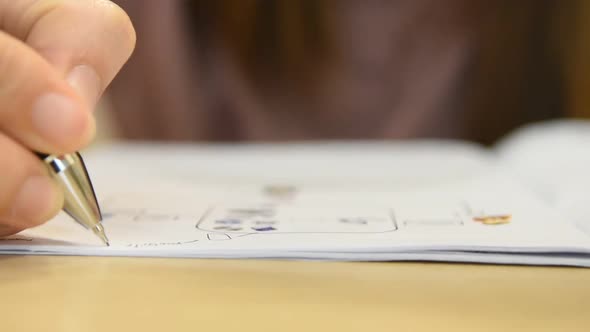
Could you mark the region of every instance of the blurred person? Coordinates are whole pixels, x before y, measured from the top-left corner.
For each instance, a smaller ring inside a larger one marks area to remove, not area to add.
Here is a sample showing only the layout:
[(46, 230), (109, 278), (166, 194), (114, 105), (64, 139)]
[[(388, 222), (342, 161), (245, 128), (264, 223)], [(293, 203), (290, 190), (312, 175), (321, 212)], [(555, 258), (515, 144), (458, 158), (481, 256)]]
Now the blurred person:
[(221, 0), (217, 1), (197, 0), (117, 0), (134, 21), (139, 37), (136, 53), (114, 83), (110, 93), (115, 118), (122, 138), (164, 140), (257, 140), (274, 141), (316, 139), (387, 139), (426, 137), (466, 139), (488, 143), (523, 123), (564, 116), (560, 61), (551, 39), (553, 23), (568, 5), (549, 0), (490, 1), (486, 0), (340, 0)]

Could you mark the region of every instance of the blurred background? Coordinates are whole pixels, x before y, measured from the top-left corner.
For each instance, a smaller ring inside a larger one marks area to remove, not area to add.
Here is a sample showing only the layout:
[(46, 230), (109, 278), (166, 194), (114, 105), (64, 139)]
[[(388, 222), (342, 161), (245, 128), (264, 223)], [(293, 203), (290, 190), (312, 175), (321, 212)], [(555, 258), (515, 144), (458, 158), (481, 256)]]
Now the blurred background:
[(524, 124), (558, 118), (590, 118), (590, 0), (223, 0), (117, 0), (118, 4), (128, 12), (139, 34), (136, 52), (107, 92), (99, 108), (99, 138), (170, 141), (290, 141), (297, 140), (450, 138), (490, 144)]

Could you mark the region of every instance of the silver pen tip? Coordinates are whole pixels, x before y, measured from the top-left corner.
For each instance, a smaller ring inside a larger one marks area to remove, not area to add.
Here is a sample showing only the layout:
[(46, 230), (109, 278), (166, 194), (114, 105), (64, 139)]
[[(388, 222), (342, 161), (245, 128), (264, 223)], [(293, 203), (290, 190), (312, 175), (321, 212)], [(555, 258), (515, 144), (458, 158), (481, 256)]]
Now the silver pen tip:
[(110, 243), (105, 233), (103, 226), (100, 223), (96, 225), (92, 230), (103, 242), (106, 246), (110, 246)]
[(54, 177), (62, 186), (64, 193), (64, 203), (63, 210), (69, 214), (74, 220), (86, 228), (91, 230), (108, 246), (109, 242), (104, 232), (104, 228), (100, 223), (102, 216), (94, 190), (82, 157), (77, 153), (61, 156), (49, 156), (45, 160), (54, 173)]

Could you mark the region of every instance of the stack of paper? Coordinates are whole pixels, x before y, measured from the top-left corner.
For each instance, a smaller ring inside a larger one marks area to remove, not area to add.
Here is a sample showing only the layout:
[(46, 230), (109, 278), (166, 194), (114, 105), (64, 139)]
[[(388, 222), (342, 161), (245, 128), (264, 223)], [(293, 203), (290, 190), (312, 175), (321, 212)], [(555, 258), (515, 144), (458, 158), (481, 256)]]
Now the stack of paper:
[(480, 147), (452, 142), (426, 142), (378, 144), (367, 143), (217, 146), (119, 145), (90, 151), (85, 158), (94, 180), (104, 217), (104, 226), (111, 241), (111, 247), (104, 247), (92, 234), (63, 215), (40, 227), (0, 240), (0, 253), (126, 256), (233, 258), (272, 258), (381, 261), (404, 260), (590, 266), (590, 235), (549, 207), (503, 171), (492, 154)]

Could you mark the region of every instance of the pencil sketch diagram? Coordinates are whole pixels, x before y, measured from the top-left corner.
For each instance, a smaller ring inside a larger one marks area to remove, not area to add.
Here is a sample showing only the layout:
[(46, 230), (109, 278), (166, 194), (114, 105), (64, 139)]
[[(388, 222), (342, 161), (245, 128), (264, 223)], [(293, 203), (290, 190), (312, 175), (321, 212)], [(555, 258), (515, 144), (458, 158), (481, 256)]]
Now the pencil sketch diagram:
[(499, 225), (508, 223), (511, 219), (511, 215), (506, 208), (501, 208), (487, 209), (481, 208), (479, 204), (464, 200), (456, 203), (437, 204), (433, 203), (422, 209), (401, 207), (396, 210), (400, 227), (406, 229), (411, 229), (428, 228), (431, 230), (435, 228), (446, 228), (460, 226), (478, 227), (484, 225)]
[(332, 207), (293, 207), (271, 204), (260, 204), (262, 205), (232, 206), (215, 205), (200, 214), (185, 214), (165, 212), (154, 208), (106, 208), (104, 212), (104, 222), (112, 237), (111, 242), (116, 243), (119, 234), (133, 233), (134, 240), (130, 243), (128, 237), (122, 236), (119, 243), (128, 247), (141, 248), (185, 245), (189, 245), (204, 241), (211, 242), (226, 241), (241, 237), (254, 235), (307, 234), (368, 234), (392, 232), (398, 229), (396, 218), (392, 210), (388, 209)]
[(341, 207), (297, 207), (268, 204), (262, 204), (257, 206), (215, 206), (208, 210), (196, 224), (197, 229), (208, 232), (211, 239), (229, 239), (246, 235), (279, 234), (354, 234), (381, 233), (392, 232), (398, 229), (396, 218), (392, 210), (386, 209), (351, 208)]
[(172, 210), (164, 209), (160, 207), (144, 208), (121, 208), (113, 207), (108, 204), (104, 204), (103, 213), (103, 225), (108, 231), (109, 237), (112, 245), (139, 248), (183, 246), (195, 244), (209, 240), (206, 233), (198, 232), (194, 232), (192, 226), (201, 217), (202, 213), (177, 213)]
[(352, 234), (356, 235), (401, 232), (451, 231), (466, 227), (482, 227), (485, 223), (473, 221), (475, 217), (485, 212), (474, 202), (446, 200), (432, 200), (425, 206), (421, 200), (413, 197), (379, 205), (333, 202), (329, 205), (301, 203), (287, 200), (260, 200), (256, 202), (235, 202), (229, 201), (176, 208), (172, 206), (156, 205), (149, 207), (134, 208), (113, 204), (105, 204), (104, 212), (105, 222), (115, 243), (119, 234), (133, 234), (133, 241), (122, 235), (119, 242), (127, 245), (143, 247), (188, 245), (205, 242), (221, 242), (248, 236), (260, 236), (298, 234), (314, 234), (319, 235)]
[(450, 205), (441, 205), (433, 204), (420, 208), (402, 206), (396, 210), (398, 214), (400, 225), (403, 229), (408, 230), (416, 229), (417, 230), (425, 228), (434, 229), (440, 229), (444, 228), (465, 226), (468, 221), (468, 216), (464, 213), (464, 209), (460, 206)]

